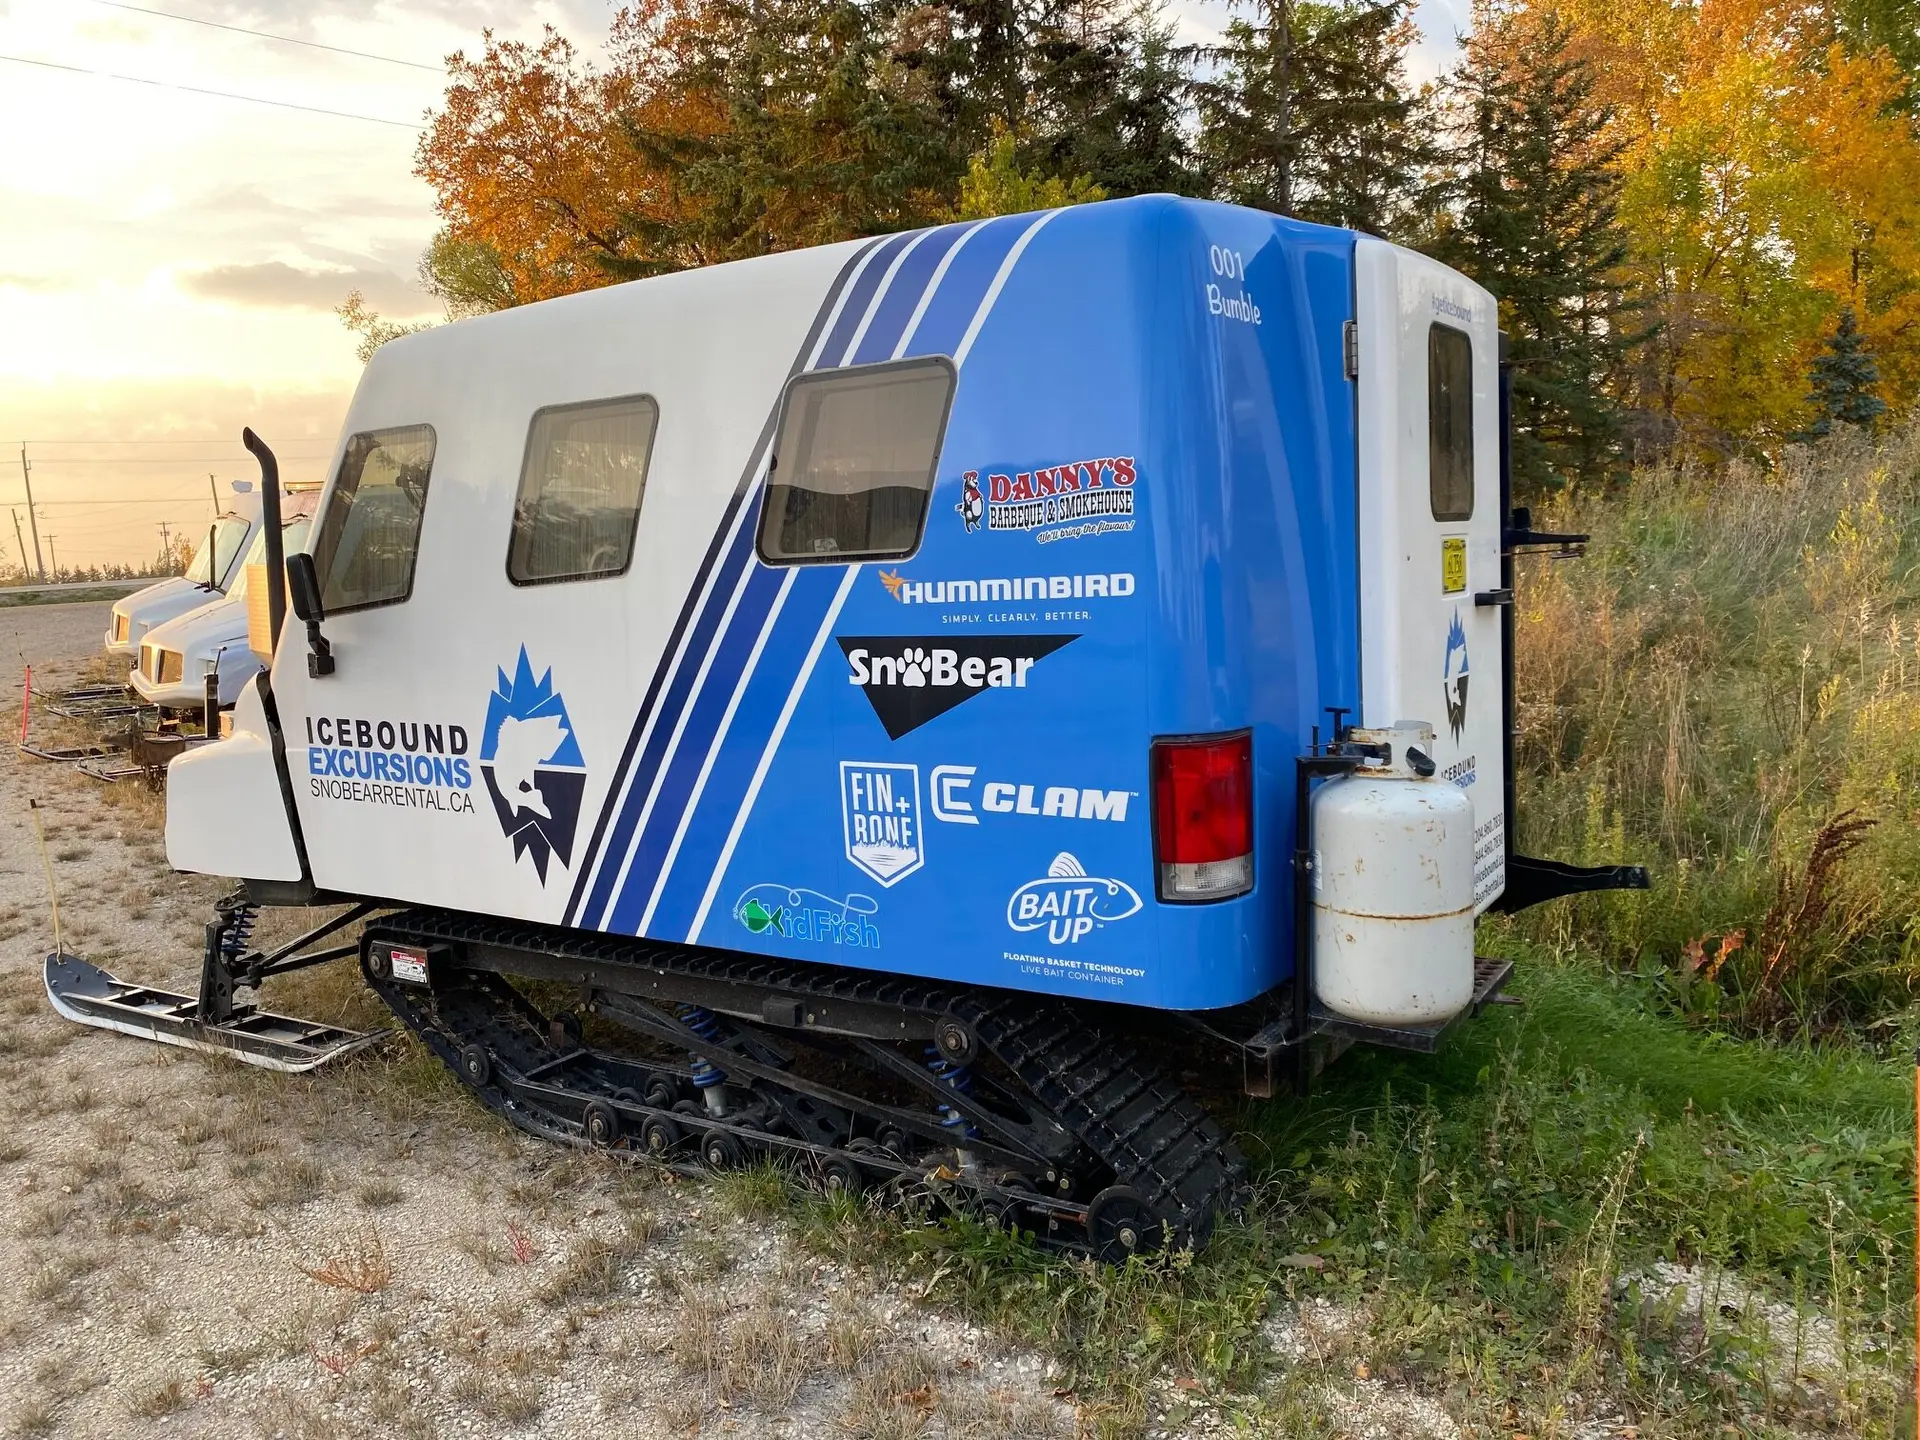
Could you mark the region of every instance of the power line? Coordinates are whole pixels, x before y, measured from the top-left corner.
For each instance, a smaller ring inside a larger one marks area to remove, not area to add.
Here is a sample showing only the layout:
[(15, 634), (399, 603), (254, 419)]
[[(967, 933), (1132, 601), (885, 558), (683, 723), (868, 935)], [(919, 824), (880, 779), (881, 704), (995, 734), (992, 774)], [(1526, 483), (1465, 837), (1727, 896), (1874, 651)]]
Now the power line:
[(301, 46), (364, 59), (441, 73), (443, 66), (432, 65), (285, 36), (234, 25), (122, 3), (117, 0), (93, 0), (98, 4), (115, 9), (233, 32), (280, 43)]
[(406, 122), (199, 87), (4, 54), (0, 54), (0, 61), (149, 86), (261, 105), (372, 123), (424, 132), (425, 126)]

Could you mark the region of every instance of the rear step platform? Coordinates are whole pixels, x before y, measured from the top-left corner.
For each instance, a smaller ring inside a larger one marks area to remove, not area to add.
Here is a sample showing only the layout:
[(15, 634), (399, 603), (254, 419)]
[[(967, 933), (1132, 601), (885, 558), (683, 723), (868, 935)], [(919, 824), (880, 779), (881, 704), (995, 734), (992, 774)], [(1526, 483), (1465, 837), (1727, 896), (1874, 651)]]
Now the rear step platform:
[(123, 982), (77, 956), (50, 953), (45, 963), (45, 987), (54, 1009), (68, 1020), (185, 1048), (226, 1055), (239, 1061), (286, 1073), (302, 1073), (377, 1044), (389, 1031), (357, 1032), (255, 1009), (236, 1007), (230, 1019), (222, 1023), (200, 1020), (196, 997)]

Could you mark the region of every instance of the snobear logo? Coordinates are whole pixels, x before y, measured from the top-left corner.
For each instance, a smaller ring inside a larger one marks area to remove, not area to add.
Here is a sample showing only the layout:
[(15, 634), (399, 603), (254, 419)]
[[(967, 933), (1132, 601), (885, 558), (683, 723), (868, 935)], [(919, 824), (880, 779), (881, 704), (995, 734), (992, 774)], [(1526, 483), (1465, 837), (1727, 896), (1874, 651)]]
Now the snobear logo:
[(1467, 644), (1459, 611), (1456, 607), (1448, 633), (1443, 668), (1443, 687), (1449, 725), (1454, 741), (1459, 742), (1466, 720), (1466, 708), (1469, 676)]
[(963, 476), (962, 499), (954, 508), (961, 515), (968, 533), (977, 531), (980, 527), (985, 511), (985, 500), (978, 483), (978, 471), (967, 471)]
[(1026, 688), (1032, 666), (1079, 637), (1075, 635), (997, 635), (990, 637), (835, 637), (849, 663), (848, 683), (861, 687), (890, 738), (897, 739), (987, 689)]
[(511, 679), (504, 669), (498, 670), (495, 691), (490, 695), (479, 755), (480, 768), (504, 833), (512, 841), (515, 859), (529, 853), (543, 885), (546, 881), (549, 858), (556, 855), (563, 866), (569, 866), (586, 777), (584, 763), (563, 698), (553, 687), (550, 669), (536, 679), (523, 644)]

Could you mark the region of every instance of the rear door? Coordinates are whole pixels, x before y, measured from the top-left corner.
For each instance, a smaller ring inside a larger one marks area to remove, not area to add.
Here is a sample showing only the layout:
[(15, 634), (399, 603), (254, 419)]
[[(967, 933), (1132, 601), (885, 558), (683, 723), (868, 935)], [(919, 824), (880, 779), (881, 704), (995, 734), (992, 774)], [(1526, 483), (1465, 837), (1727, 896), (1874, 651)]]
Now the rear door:
[(1499, 606), (1475, 601), (1499, 586), (1501, 530), (1498, 490), (1498, 318), (1492, 296), (1454, 271), (1384, 242), (1362, 237), (1356, 248), (1362, 686), (1361, 722), (1374, 727), (1415, 719), (1432, 725), (1440, 774), (1465, 790), (1476, 804), (1475, 906), (1484, 910), (1504, 889), (1502, 641)]

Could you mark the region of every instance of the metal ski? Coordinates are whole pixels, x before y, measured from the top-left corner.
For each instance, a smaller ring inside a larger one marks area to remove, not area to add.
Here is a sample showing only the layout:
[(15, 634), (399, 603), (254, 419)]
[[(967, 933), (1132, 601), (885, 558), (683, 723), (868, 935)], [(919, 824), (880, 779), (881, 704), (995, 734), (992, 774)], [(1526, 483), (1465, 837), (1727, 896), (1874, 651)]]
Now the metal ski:
[(208, 926), (200, 990), (192, 996), (122, 981), (78, 956), (50, 953), (45, 962), (45, 988), (55, 1010), (70, 1021), (222, 1056), (285, 1073), (302, 1073), (368, 1048), (387, 1036), (387, 1031), (358, 1032), (263, 1010), (238, 996), (244, 990), (256, 992), (265, 978), (355, 954), (354, 944), (308, 948), (372, 912), (374, 905), (360, 904), (267, 954), (248, 945), (256, 908), (237, 896), (220, 901)]

